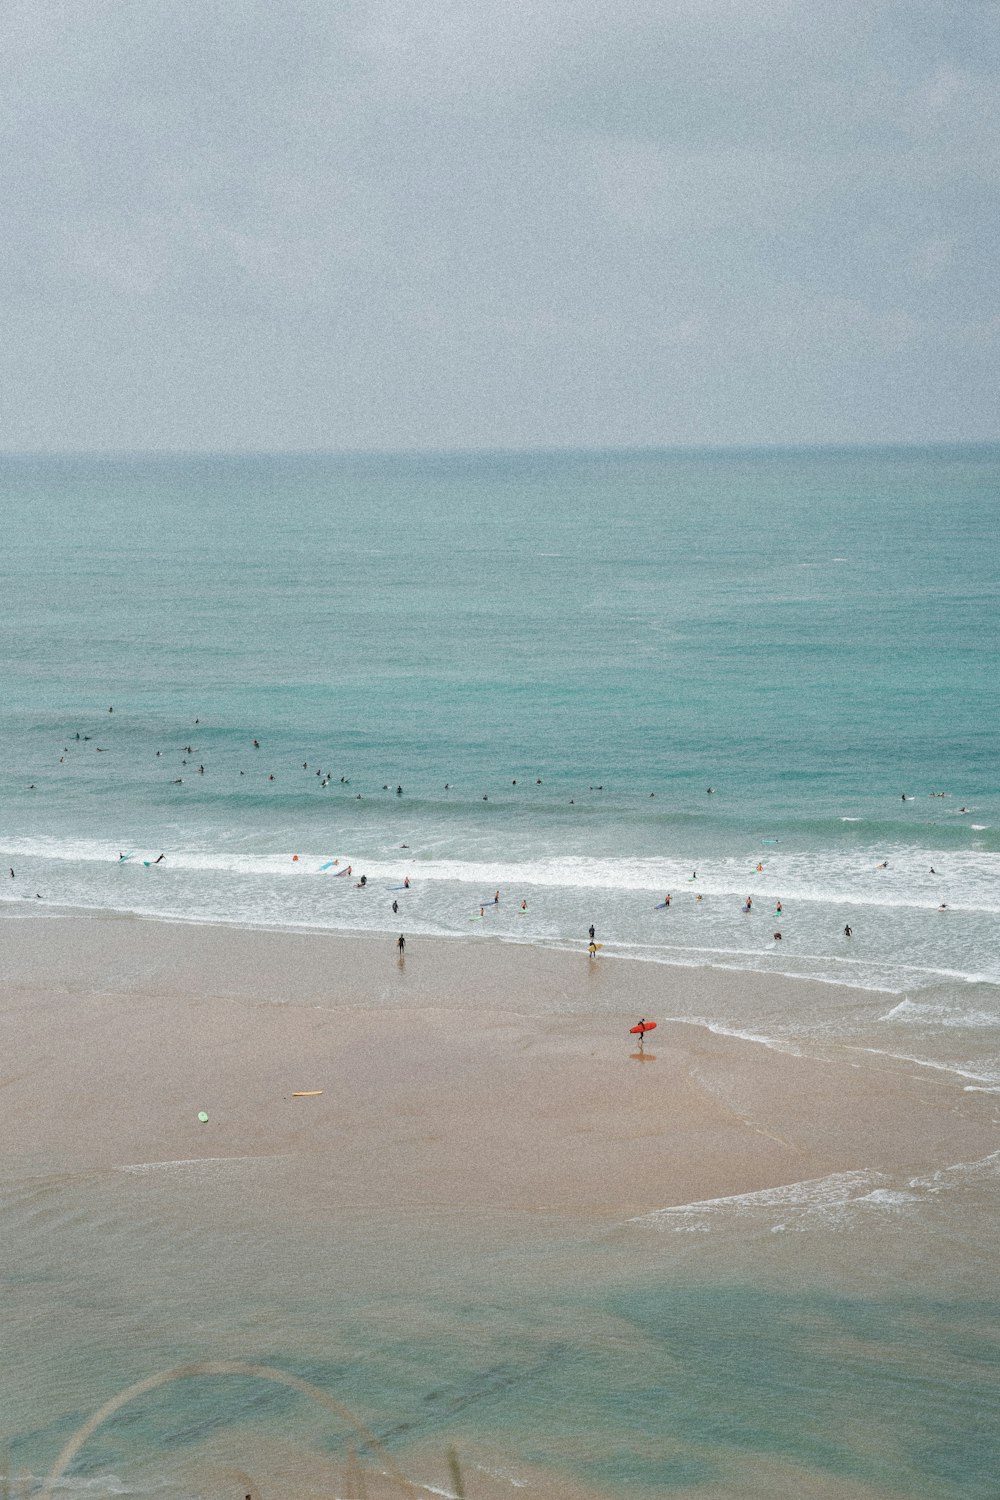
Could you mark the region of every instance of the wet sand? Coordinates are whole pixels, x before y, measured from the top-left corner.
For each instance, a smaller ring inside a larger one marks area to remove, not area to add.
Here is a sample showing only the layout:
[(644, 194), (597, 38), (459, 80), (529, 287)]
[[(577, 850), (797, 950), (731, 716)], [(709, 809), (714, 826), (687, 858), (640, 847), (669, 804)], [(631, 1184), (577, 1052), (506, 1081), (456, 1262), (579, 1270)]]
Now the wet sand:
[(378, 938), (243, 930), (104, 917), (65, 916), (3, 921), (2, 1091), (7, 1171), (100, 1169), (206, 1158), (283, 1158), (286, 1191), (321, 1196), (325, 1207), (494, 1208), (621, 1219), (667, 1207), (863, 1168), (906, 1173), (984, 1156), (998, 1145), (994, 1100), (963, 1092), (957, 1079), (881, 1059), (799, 1057), (690, 1024), (662, 1022), (641, 1053), (628, 1029), (638, 1019), (694, 1009), (710, 1013), (717, 987), (796, 985), (808, 1005), (810, 988), (799, 981), (621, 962), (522, 946), (411, 938), (402, 963), (391, 942)]

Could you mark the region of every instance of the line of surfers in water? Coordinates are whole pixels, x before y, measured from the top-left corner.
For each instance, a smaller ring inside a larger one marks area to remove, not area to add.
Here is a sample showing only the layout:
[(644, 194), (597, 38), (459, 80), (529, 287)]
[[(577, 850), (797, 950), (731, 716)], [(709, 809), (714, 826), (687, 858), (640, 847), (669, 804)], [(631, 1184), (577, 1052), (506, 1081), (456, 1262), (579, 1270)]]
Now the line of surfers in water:
[[(602, 945), (595, 942), (595, 929), (592, 924), (589, 929), (588, 954), (594, 958)], [(748, 915), (753, 909), (753, 898), (748, 894), (740, 911)], [(656, 909), (670, 909), (672, 902), (672, 896), (668, 892)], [(363, 873), (354, 885), (354, 889), (366, 889), (368, 885), (367, 876)], [(349, 864), (337, 871), (337, 875), (350, 877), (353, 873), (353, 865)], [(490, 906), (498, 907), (500, 903), (500, 891), (496, 890)], [(783, 909), (780, 899), (775, 903), (774, 914), (781, 917)], [(853, 929), (846, 923), (842, 934), (847, 938), (853, 937)], [(408, 874), (399, 889), (408, 890), (412, 887)], [(487, 903), (479, 906), (478, 918), (485, 918)], [(773, 941), (782, 941), (782, 932), (776, 929), (773, 933)], [(398, 914), (399, 908), (398, 900), (394, 898), (391, 909), (394, 914)], [(522, 898), (519, 910), (527, 913), (528, 907), (526, 899)], [(888, 859), (875, 866), (877, 870), (888, 869)], [(152, 864), (158, 864), (166, 858), (162, 851)], [(763, 863), (757, 862), (756, 873), (763, 873)], [(129, 857), (120, 852), (118, 862), (123, 862)], [(704, 899), (700, 893), (695, 895), (695, 902), (700, 902)], [(698, 873), (693, 870), (690, 880), (695, 882)], [(339, 858), (331, 862), (332, 867), (340, 864)], [(299, 855), (292, 855), (293, 862), (299, 862)], [(946, 903), (941, 903), (939, 910), (947, 910)], [(937, 874), (933, 865), (928, 873)], [(11, 868), (10, 876), (13, 880), (15, 872)], [(404, 844), (401, 848), (409, 848)]]

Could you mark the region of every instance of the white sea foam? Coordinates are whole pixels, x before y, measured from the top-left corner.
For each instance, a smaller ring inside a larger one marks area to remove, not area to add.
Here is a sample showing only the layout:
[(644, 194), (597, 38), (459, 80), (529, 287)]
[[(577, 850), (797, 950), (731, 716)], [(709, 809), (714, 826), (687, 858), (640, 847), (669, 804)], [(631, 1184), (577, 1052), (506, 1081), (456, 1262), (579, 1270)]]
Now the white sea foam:
[[(302, 847), (269, 852), (220, 847), (171, 849), (157, 872), (199, 871), (216, 874), (296, 878), (322, 874), (331, 880), (338, 878), (334, 869), (319, 869), (334, 858), (359, 870), (362, 860), (369, 880), (396, 879), (404, 872), (420, 882), (474, 885), (486, 892), (497, 885), (643, 893), (658, 897), (667, 889), (681, 902), (687, 893), (742, 901), (749, 892), (758, 906), (780, 898), (787, 909), (792, 901), (830, 906), (842, 903), (883, 908), (937, 908), (943, 896), (951, 910), (996, 912), (996, 892), (1000, 878), (1000, 855), (985, 850), (947, 854), (933, 849), (897, 851), (887, 870), (876, 870), (884, 850), (804, 854), (768, 851), (764, 872), (756, 872), (749, 855), (710, 858), (699, 862), (697, 883), (691, 880), (692, 865), (686, 858), (547, 856), (518, 859), (427, 859), (410, 850), (381, 850), (378, 858), (339, 849), (314, 851)], [(9, 859), (39, 859), (58, 863), (118, 867), (120, 846), (97, 840), (62, 840), (40, 835), (29, 838), (7, 837), (0, 840), (0, 852)], [(156, 859), (163, 845), (128, 850), (126, 877), (144, 870), (143, 861)], [(937, 877), (928, 874), (931, 865), (942, 867)]]
[(700, 1026), (718, 1035), (725, 1036), (763, 1046), (771, 1050), (795, 1056), (804, 1056), (802, 1052), (790, 1043), (772, 1036), (768, 1036), (727, 1025), (701, 1017), (680, 1016), (672, 1019), (687, 1024)]
[(965, 1010), (955, 1005), (940, 1003), (922, 1003), (905, 998), (879, 1019), (883, 1021), (905, 1021), (917, 1024), (931, 1024), (949, 1027), (964, 1028), (996, 1027), (1000, 1022), (1000, 1014), (978, 1010)]
[(908, 1185), (911, 1189), (922, 1189), (931, 1194), (950, 1191), (969, 1186), (990, 1185), (1000, 1182), (1000, 1150), (975, 1161), (956, 1163), (925, 1176), (911, 1179)]
[[(62, 1475), (54, 1487), (54, 1492), (58, 1494), (67, 1493), (76, 1495), (95, 1496), (99, 1500), (109, 1496), (149, 1495), (173, 1486), (166, 1479), (145, 1484), (127, 1483), (114, 1474), (85, 1476), (79, 1475)], [(39, 1476), (26, 1476), (30, 1489), (27, 1493), (35, 1493), (43, 1488), (47, 1480)]]
[(896, 1061), (909, 1063), (926, 1069), (947, 1073), (963, 1079), (968, 1079), (977, 1084), (990, 1085), (1000, 1084), (1000, 1078), (972, 1071), (953, 1063), (924, 1058), (920, 1058), (907, 1054), (899, 1054), (883, 1048), (849, 1045), (848, 1050), (855, 1050), (878, 1056), (883, 1056)]
[(281, 1156), (268, 1156), (238, 1155), (230, 1156), (151, 1161), (139, 1163), (123, 1164), (117, 1170), (139, 1175), (160, 1171), (209, 1167), (237, 1163), (257, 1163), (270, 1160), (285, 1159)]
[(673, 1229), (692, 1220), (709, 1227), (713, 1222), (752, 1218), (775, 1219), (799, 1221), (804, 1216), (835, 1216), (848, 1204), (867, 1201), (874, 1190), (889, 1183), (889, 1179), (879, 1172), (868, 1170), (856, 1170), (795, 1182), (753, 1192), (669, 1206), (636, 1217), (626, 1222), (652, 1227)]
[(1000, 1150), (981, 1160), (953, 1165), (901, 1183), (894, 1183), (886, 1174), (872, 1170), (847, 1171), (752, 1192), (664, 1207), (626, 1221), (630, 1224), (667, 1231), (706, 1231), (749, 1222), (776, 1232), (820, 1228), (843, 1229), (860, 1222), (890, 1221), (899, 1215), (925, 1209), (939, 1194), (966, 1188), (993, 1188), (1000, 1184)]

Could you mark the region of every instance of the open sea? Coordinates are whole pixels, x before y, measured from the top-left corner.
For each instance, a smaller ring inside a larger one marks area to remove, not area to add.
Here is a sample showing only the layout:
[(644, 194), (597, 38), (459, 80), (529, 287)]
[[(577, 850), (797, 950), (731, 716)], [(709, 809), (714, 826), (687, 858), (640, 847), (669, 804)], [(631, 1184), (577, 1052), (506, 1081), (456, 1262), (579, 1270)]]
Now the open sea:
[(222, 922), (473, 935), (578, 947), (592, 922), (607, 952), (650, 961), (772, 970), (895, 993), (893, 1023), (874, 1040), (917, 1055), (945, 1038), (972, 1081), (1000, 1087), (1000, 675), (998, 663), (1000, 447), (950, 449), (452, 457), (0, 460), (5, 527), (0, 622), (0, 862), (3, 898)]
[[(501, 939), (581, 950), (593, 922), (604, 958), (773, 972), (829, 982), (830, 1006), (800, 1014), (777, 1002), (698, 1018), (715, 1028), (806, 1051), (848, 1044), (951, 1074), (964, 1090), (1000, 1093), (1000, 675), (998, 671), (1000, 446), (915, 449), (504, 455), (0, 458), (3, 529), (0, 629), (0, 894), (11, 917), (54, 907), (95, 908), (189, 921)], [(925, 1258), (895, 1238), (877, 1275), (871, 1239), (832, 1268), (827, 1250), (789, 1281), (771, 1232), (792, 1220), (843, 1245), (859, 1199), (882, 1218), (899, 1208), (869, 1183), (834, 1199), (745, 1203), (717, 1234), (717, 1206), (690, 1223), (700, 1244), (739, 1244), (751, 1222), (762, 1247), (742, 1268), (714, 1248), (663, 1271), (664, 1233), (625, 1233), (587, 1254), (519, 1227), (508, 1251), (514, 1293), (493, 1295), (490, 1375), (455, 1307), (490, 1280), (488, 1236), (458, 1230), (454, 1284), (422, 1283), (398, 1331), (390, 1300), (369, 1306), (366, 1408), (424, 1400), (421, 1358), (455, 1397), (469, 1443), (509, 1445), (603, 1493), (982, 1499), (1000, 1494), (1000, 1304), (982, 1267), (995, 1263), (996, 1233), (970, 1199), (967, 1242), (955, 1250), (952, 1214), (971, 1181), (996, 1180), (996, 1163), (974, 1164), (959, 1189), (926, 1183)], [(183, 1278), (153, 1214), (145, 1236), (105, 1199), (97, 1232), (86, 1184), (61, 1184), (43, 1250), (22, 1182), (4, 1210), (12, 1287), (92, 1255), (95, 1232), (116, 1270), (116, 1307), (138, 1327), (153, 1287)], [(18, 1408), (12, 1466), (39, 1475), (72, 1425), (47, 1364), (48, 1416)], [(218, 1330), (239, 1323), (222, 1240), (184, 1315)], [(261, 1261), (261, 1286), (285, 1278), (303, 1326), (319, 1249), (306, 1238)], [(193, 1495), (178, 1479), (122, 1479), (122, 1453), (110, 1446), (77, 1484), (93, 1497), (137, 1488)], [(344, 1371), (285, 1347), (272, 1329), (264, 1353), (314, 1379), (343, 1380)], [(94, 1267), (75, 1301), (81, 1349), (101, 1277)], [(112, 1391), (96, 1377), (75, 1387), (76, 1417)], [(642, 1411), (643, 1440), (614, 1446), (625, 1408)], [(476, 1430), (459, 1396), (472, 1389), (489, 1415)], [(170, 1335), (159, 1350), (191, 1358), (197, 1339)], [(640, 1269), (648, 1290), (641, 1316), (626, 1287)], [(643, 1390), (673, 1391), (654, 1416)], [(178, 1395), (177, 1432), (195, 1421)], [(127, 1261), (139, 1235), (146, 1273)]]

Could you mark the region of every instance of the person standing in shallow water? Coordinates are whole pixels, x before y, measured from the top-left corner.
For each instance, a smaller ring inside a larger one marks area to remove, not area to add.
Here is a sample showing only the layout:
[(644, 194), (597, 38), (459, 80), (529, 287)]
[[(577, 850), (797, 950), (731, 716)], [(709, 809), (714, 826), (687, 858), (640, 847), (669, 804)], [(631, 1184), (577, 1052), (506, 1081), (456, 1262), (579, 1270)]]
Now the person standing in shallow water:
[(405, 949), (405, 936), (401, 933), (397, 940), (397, 944), (396, 944), (400, 957), (403, 956)]

